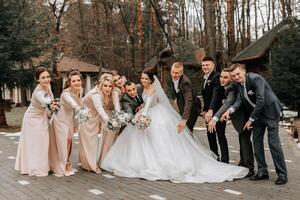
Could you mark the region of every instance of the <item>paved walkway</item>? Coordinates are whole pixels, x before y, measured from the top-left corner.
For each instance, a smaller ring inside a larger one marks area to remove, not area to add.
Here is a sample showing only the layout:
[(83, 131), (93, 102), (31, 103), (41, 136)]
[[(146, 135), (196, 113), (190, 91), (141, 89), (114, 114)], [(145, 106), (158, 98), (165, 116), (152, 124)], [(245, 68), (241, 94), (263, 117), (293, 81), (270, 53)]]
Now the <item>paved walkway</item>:
[[(288, 184), (282, 186), (278, 186), (274, 184), (276, 177), (268, 146), (265, 146), (267, 161), (269, 163), (270, 175), (270, 180), (255, 182), (249, 181), (247, 178), (240, 180), (218, 184), (176, 184), (165, 181), (148, 181), (135, 178), (133, 179), (112, 176), (111, 174), (104, 172), (99, 175), (82, 171), (75, 163), (74, 165), (80, 171), (75, 176), (67, 177), (57, 177), (53, 175), (41, 178), (32, 177), (21, 175), (13, 169), (15, 160), (17, 145), (19, 137), (9, 134), (8, 135), (0, 134), (0, 199), (18, 200), (33, 199), (54, 199), (86, 200), (95, 199), (126, 200), (156, 199), (160, 200), (167, 199), (173, 200), (198, 199), (204, 200), (208, 199), (215, 200), (232, 199), (261, 200), (272, 199), (285, 200), (289, 199), (293, 200), (300, 199), (300, 150), (284, 129), (281, 129), (281, 139), (285, 154), (289, 175), (289, 180)], [(239, 157), (237, 135), (233, 130), (232, 126), (228, 126), (227, 130), (230, 152), (230, 159), (232, 164), (236, 164)], [(204, 131), (198, 130), (195, 133), (197, 139), (203, 141), (207, 146), (207, 139)], [(78, 147), (78, 138), (75, 138), (75, 145), (73, 162), (77, 163)]]

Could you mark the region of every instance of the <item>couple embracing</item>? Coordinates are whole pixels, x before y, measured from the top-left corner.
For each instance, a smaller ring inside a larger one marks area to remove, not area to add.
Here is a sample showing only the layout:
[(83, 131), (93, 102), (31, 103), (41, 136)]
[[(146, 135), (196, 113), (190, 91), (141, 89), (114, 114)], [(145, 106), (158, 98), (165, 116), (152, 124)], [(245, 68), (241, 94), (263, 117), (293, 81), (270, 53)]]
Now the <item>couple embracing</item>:
[(151, 125), (142, 131), (132, 124), (127, 125), (112, 147), (101, 165), (102, 168), (113, 173), (118, 176), (143, 178), (149, 180), (168, 180), (175, 183), (188, 182), (193, 183), (216, 182), (222, 182), (245, 177), (248, 172), (247, 168), (231, 165), (217, 161), (215, 155), (201, 144), (197, 142), (193, 139), (191, 130), (195, 124), (201, 108), (199, 100), (193, 94), (190, 80), (183, 73), (183, 63), (176, 62), (172, 65), (171, 74), (174, 84), (174, 90), (177, 95), (177, 102), (180, 114), (175, 111), (169, 102), (168, 98), (156, 76), (150, 71), (144, 71), (141, 76), (141, 80), (142, 86), (137, 86), (133, 83), (127, 82), (126, 86), (126, 93), (123, 97), (121, 102), (125, 111), (134, 114), (138, 111), (151, 117)]

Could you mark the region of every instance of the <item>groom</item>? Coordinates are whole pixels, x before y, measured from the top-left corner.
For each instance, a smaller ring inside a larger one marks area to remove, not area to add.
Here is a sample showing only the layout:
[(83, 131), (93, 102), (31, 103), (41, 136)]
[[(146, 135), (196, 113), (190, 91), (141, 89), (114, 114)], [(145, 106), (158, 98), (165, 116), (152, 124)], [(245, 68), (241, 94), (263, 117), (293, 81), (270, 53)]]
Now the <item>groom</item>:
[(186, 125), (190, 130), (192, 132), (193, 132), (193, 128), (196, 122), (199, 115), (201, 109), (201, 105), (200, 101), (193, 93), (192, 84), (190, 80), (187, 76), (183, 74), (183, 70), (184, 68), (183, 63), (179, 62), (176, 62), (172, 65), (171, 70), (171, 75), (173, 82), (173, 89), (176, 95), (178, 108), (179, 108), (179, 112), (182, 117), (182, 119), (179, 123), (177, 127), (178, 133), (182, 133), (182, 132)]
[(136, 85), (134, 82), (128, 81), (126, 81), (125, 86), (125, 91), (126, 93), (122, 96), (121, 101), (122, 108), (126, 113), (130, 113), (133, 117), (135, 115), (142, 106), (143, 104), (144, 103), (142, 98), (143, 88), (140, 84)]

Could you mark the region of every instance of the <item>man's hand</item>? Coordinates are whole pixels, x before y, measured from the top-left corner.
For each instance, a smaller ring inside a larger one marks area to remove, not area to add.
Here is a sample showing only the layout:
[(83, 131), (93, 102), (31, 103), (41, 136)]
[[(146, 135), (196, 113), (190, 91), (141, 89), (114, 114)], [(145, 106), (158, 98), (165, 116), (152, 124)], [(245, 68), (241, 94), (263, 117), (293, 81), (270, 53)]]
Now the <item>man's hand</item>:
[(204, 118), (205, 118), (205, 116), (206, 112), (204, 110), (203, 113), (202, 111), (200, 115)]
[(243, 129), (244, 131), (245, 129), (249, 130), (253, 128), (252, 123), (252, 121), (248, 120), (245, 125)]
[(222, 116), (220, 120), (221, 122), (226, 121), (230, 119), (230, 112), (227, 110)]
[(136, 108), (135, 110), (136, 114), (138, 112), (143, 108), (144, 104), (142, 104)]
[(212, 119), (213, 120), (209, 120), (211, 121), (208, 123), (208, 132), (212, 133), (216, 131), (216, 121)]
[(210, 111), (209, 109), (207, 113), (206, 111), (205, 117), (203, 118), (205, 118), (205, 122), (207, 123), (210, 122), (213, 116), (213, 112), (210, 108)]
[(186, 120), (181, 120), (177, 126), (177, 130), (180, 135), (183, 131), (186, 125)]

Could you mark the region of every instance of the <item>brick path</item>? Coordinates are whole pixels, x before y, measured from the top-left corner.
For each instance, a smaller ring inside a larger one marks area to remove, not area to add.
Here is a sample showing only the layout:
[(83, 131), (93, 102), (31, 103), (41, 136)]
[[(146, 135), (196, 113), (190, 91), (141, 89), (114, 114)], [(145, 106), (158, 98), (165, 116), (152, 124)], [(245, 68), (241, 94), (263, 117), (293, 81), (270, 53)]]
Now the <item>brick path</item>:
[[(41, 178), (32, 177), (21, 175), (13, 169), (16, 155), (17, 143), (19, 137), (7, 136), (0, 134), (0, 199), (10, 199), (8, 200), (21, 199), (47, 199), (52, 200), (65, 199), (76, 200), (105, 199), (116, 200), (165, 199), (176, 199), (180, 200), (189, 199), (212, 199), (216, 200), (231, 199), (262, 200), (269, 199), (291, 199), (295, 200), (300, 198), (300, 150), (284, 129), (281, 129), (281, 141), (282, 141), (288, 168), (289, 176), (289, 183), (283, 186), (278, 186), (274, 184), (276, 177), (274, 172), (274, 168), (267, 145), (265, 146), (267, 161), (269, 163), (270, 175), (270, 180), (266, 181), (254, 182), (245, 179), (217, 184), (176, 184), (165, 181), (149, 181), (138, 179), (132, 179), (119, 177), (103, 176), (110, 173), (104, 172), (99, 175), (83, 171), (75, 164), (73, 165), (80, 171), (75, 176), (67, 177), (57, 177), (53, 175)], [(239, 155), (238, 150), (238, 140), (232, 126), (228, 126), (227, 131), (227, 135), (230, 147), (230, 158), (232, 165), (237, 163)], [(207, 144), (207, 139), (204, 131), (195, 131), (196, 138)], [(75, 145), (73, 162), (77, 163), (78, 147), (78, 139), (75, 139)]]

